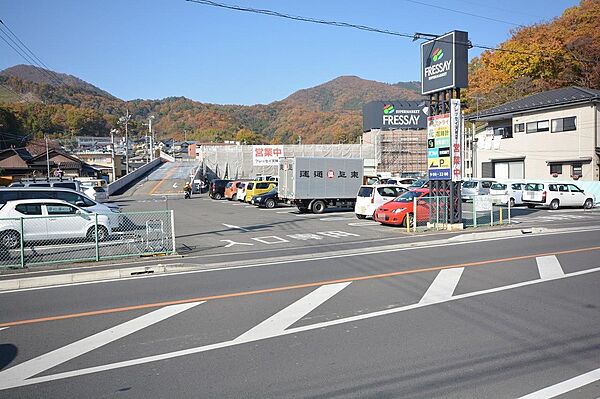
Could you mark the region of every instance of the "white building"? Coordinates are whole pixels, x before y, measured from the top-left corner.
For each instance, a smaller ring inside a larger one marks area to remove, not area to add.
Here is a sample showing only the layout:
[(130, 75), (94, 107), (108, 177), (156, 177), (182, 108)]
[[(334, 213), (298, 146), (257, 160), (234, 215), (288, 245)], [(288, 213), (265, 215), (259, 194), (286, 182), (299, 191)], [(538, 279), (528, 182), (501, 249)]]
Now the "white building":
[(576, 87), (567, 87), (536, 94), (480, 112), (466, 116), (465, 129), (474, 129), (474, 122), (483, 122), (487, 124), (475, 133), (472, 158), (474, 168), (473, 177), (483, 177), (519, 179), (568, 179), (592, 181), (600, 180), (599, 168), (600, 164), (600, 91)]

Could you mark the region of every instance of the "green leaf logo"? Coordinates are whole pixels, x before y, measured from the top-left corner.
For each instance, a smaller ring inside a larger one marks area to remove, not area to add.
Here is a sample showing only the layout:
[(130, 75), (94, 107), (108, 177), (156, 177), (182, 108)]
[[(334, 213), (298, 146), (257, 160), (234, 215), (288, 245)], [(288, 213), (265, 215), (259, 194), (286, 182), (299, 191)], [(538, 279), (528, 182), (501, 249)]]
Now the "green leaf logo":
[(432, 58), (434, 62), (438, 62), (437, 61), (442, 59), (444, 54), (442, 49), (440, 48), (438, 48), (434, 50), (433, 54), (433, 58)]
[(392, 114), (395, 110), (395, 109), (394, 105), (390, 104), (386, 104), (385, 106), (384, 104), (383, 112), (385, 115)]

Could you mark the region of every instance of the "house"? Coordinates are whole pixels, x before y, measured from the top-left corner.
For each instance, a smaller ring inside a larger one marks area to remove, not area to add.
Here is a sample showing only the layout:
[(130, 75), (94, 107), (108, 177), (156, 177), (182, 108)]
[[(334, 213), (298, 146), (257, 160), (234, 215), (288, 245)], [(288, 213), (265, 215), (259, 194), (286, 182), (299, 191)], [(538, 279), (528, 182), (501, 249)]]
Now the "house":
[(472, 129), (477, 121), (485, 123), (473, 136), (473, 177), (524, 179), (552, 179), (552, 178), (594, 181), (600, 180), (600, 111), (598, 106), (600, 102), (600, 91), (578, 87), (567, 87), (536, 94), (486, 110), (466, 116), (465, 120), (472, 123)]

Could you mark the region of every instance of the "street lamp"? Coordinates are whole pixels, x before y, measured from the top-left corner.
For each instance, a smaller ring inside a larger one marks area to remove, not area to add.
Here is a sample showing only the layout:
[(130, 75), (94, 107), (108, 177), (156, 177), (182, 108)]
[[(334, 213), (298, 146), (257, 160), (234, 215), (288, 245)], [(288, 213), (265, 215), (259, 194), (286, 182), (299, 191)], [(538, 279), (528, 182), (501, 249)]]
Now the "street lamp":
[(116, 129), (112, 129), (110, 130), (111, 138), (111, 143), (112, 163), (112, 179), (113, 183), (117, 179), (116, 175), (115, 158), (115, 151), (114, 134), (120, 132)]
[(129, 157), (128, 152), (129, 154), (128, 135), (128, 123), (131, 118), (131, 116), (128, 111), (128, 108), (127, 111), (126, 115), (119, 118), (119, 122), (124, 123), (125, 125), (125, 142), (126, 170), (126, 174), (129, 174)]
[(154, 138), (152, 128), (152, 121), (155, 117), (154, 115), (150, 115), (148, 119), (149, 120), (148, 127), (149, 125), (150, 145), (150, 161), (153, 161), (154, 159)]

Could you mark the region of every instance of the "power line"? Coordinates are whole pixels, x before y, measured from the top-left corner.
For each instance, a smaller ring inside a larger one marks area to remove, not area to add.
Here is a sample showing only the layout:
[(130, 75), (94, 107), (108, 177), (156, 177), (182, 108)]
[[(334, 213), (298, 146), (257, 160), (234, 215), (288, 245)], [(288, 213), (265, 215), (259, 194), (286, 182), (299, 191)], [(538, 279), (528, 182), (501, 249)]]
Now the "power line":
[[(232, 10), (252, 13), (299, 21), (339, 27), (350, 28), (377, 33), (407, 38), (414, 40), (432, 37), (436, 39), (437, 35), (410, 34), (397, 32), (368, 26), (336, 21), (330, 21), (313, 18), (291, 15), (271, 10), (237, 6), (238, 5), (231, 5), (209, 0), (184, 0), (193, 3)], [(455, 45), (463, 45), (469, 48), (479, 48), (485, 50), (504, 52), (538, 57), (553, 58), (559, 57), (564, 59), (566, 55), (556, 52), (550, 54), (546, 53), (542, 54), (538, 53), (507, 49), (477, 44), (456, 42)], [(591, 60), (581, 59), (577, 62), (595, 64), (599, 62)], [(436, 41), (442, 43), (454, 43), (451, 41), (442, 39)], [(483, 18), (492, 19), (486, 17), (467, 13), (467, 14)], [(508, 23), (507, 21), (497, 21)], [(414, 0), (406, 0), (415, 2)], [(419, 3), (426, 5), (426, 3)], [(452, 11), (460, 12), (455, 10)]]

